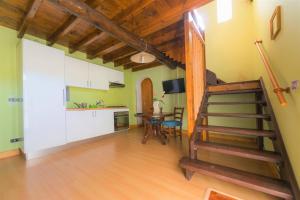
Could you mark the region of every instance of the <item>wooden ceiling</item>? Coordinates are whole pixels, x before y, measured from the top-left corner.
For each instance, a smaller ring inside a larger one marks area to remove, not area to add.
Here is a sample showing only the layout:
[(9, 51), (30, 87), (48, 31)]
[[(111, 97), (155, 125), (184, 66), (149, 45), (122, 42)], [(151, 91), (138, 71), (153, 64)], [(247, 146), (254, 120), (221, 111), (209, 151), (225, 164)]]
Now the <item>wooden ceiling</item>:
[[(114, 62), (115, 67), (124, 66), (124, 69), (130, 69), (134, 71), (142, 70), (164, 64), (171, 68), (178, 67), (184, 67), (184, 35), (183, 14), (188, 11), (208, 3), (213, 0), (0, 0), (0, 24), (13, 29), (18, 30), (18, 37), (22, 38), (25, 33), (47, 40), (47, 44), (51, 46), (56, 43), (68, 47), (71, 54), (77, 51), (85, 52), (88, 58), (92, 59), (98, 57), (102, 58), (104, 63), (110, 62)], [(154, 54), (157, 58), (153, 63), (145, 64), (134, 63), (130, 61), (130, 56), (135, 54), (140, 51), (144, 50), (147, 45), (147, 52)]]

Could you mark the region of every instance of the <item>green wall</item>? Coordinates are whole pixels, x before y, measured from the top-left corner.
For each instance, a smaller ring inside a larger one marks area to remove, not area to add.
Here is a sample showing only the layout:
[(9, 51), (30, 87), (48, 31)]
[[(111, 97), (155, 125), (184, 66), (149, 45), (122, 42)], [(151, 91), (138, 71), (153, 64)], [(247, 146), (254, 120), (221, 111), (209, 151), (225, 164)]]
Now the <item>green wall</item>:
[[(19, 60), (17, 57), (17, 45), (20, 40), (17, 37), (17, 31), (0, 26), (0, 81), (0, 152), (6, 151), (20, 147), (21, 143), (10, 143), (10, 139), (20, 137), (22, 137), (21, 117), (22, 113), (22, 103), (9, 103), (7, 98), (16, 97), (21, 97), (21, 86), (20, 71), (17, 67), (17, 61)], [(106, 105), (124, 105), (130, 108), (130, 115), (133, 116), (133, 112), (131, 98), (132, 93), (131, 80), (131, 73), (128, 69), (125, 73), (125, 81), (126, 87), (124, 88), (110, 89), (109, 91), (91, 90), (93, 89), (72, 88), (70, 90), (70, 97), (71, 97), (69, 105), (72, 105), (72, 102), (85, 102), (93, 104), (100, 98), (104, 100)], [(122, 68), (114, 68), (112, 63), (106, 64), (102, 64), (102, 59), (87, 60), (85, 54), (77, 52), (70, 56), (100, 65), (122, 71)], [(31, 36), (25, 35), (26, 38), (45, 44), (45, 41)], [(54, 47), (65, 51), (66, 55), (69, 55), (68, 50), (62, 46), (56, 45)], [(131, 121), (131, 124), (136, 123)]]

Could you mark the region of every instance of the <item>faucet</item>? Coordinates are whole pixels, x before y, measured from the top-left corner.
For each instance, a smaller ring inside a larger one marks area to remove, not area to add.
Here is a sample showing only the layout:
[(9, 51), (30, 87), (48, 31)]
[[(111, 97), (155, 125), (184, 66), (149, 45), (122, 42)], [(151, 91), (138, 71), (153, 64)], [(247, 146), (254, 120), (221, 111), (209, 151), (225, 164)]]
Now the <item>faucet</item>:
[(100, 106), (98, 107), (103, 106), (104, 108), (104, 101), (101, 99), (100, 99), (96, 101), (96, 105), (97, 107)]

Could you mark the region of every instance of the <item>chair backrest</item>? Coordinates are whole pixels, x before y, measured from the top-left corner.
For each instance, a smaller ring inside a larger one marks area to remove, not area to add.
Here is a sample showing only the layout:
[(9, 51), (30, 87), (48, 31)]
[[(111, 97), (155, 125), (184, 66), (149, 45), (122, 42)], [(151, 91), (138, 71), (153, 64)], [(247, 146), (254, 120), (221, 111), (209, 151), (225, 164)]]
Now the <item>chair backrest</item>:
[(174, 107), (174, 120), (182, 122), (183, 120), (184, 108), (176, 107)]

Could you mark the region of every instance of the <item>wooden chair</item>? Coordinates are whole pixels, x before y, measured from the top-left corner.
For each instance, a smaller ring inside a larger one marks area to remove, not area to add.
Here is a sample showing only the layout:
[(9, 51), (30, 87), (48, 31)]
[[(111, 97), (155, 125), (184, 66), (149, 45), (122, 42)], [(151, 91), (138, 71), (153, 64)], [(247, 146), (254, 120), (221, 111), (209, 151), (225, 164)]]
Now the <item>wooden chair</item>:
[(174, 109), (173, 120), (166, 120), (161, 123), (163, 130), (163, 131), (168, 133), (171, 134), (171, 130), (173, 130), (174, 137), (176, 138), (177, 136), (177, 132), (176, 128), (179, 127), (179, 132), (180, 140), (182, 140), (182, 130), (183, 120), (184, 108), (175, 107)]

